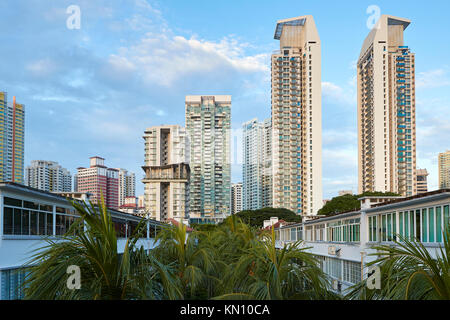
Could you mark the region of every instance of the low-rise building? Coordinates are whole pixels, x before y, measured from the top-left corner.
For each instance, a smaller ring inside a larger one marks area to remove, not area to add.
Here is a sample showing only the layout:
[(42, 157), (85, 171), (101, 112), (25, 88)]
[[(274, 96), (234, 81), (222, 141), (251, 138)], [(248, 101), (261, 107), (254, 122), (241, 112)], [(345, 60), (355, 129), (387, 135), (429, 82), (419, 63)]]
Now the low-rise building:
[(322, 270), (331, 278), (334, 290), (341, 293), (351, 286), (359, 282), (366, 277), (367, 271), (366, 264), (374, 260), (374, 256), (368, 255), (376, 252), (372, 246), (383, 244), (395, 245), (395, 240), (399, 240), (398, 235), (414, 241), (422, 242), (432, 257), (436, 257), (443, 245), (443, 229), (450, 226), (450, 188), (405, 198), (382, 199), (378, 201), (372, 197), (362, 198), (362, 210), (353, 211), (296, 224), (280, 226), (276, 228), (277, 247), (281, 247), (285, 244), (300, 240), (304, 241), (302, 245), (319, 260)]
[[(67, 198), (68, 194), (60, 195), (9, 182), (0, 182), (0, 300), (20, 299), (24, 297), (21, 287), (24, 281), (25, 275), (23, 265), (30, 260), (33, 250), (48, 245), (47, 239), (54, 241), (59, 241), (73, 223), (80, 217)], [(109, 209), (118, 237), (117, 243), (118, 253), (123, 252), (128, 237), (143, 218)], [(154, 220), (147, 219), (147, 233), (139, 240), (138, 245), (142, 246), (147, 250), (155, 247), (154, 239), (158, 228), (161, 228), (162, 224)], [(82, 199), (87, 195), (78, 194)]]

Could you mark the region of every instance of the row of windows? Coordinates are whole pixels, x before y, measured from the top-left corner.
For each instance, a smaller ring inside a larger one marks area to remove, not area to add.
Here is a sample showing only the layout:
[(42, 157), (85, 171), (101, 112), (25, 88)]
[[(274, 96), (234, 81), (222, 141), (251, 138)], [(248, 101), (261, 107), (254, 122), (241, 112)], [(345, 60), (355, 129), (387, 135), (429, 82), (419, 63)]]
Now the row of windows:
[[(4, 207), (3, 224), (3, 233), (6, 235), (30, 235), (53, 236), (53, 225), (54, 227), (53, 213), (23, 209)], [(75, 221), (78, 217), (56, 214), (56, 218), (55, 231), (56, 235), (64, 235)]]
[(424, 243), (440, 243), (443, 239), (443, 229), (450, 224), (449, 210), (449, 206), (439, 206), (387, 214), (376, 216), (369, 217), (369, 241), (374, 242), (379, 241), (388, 242), (397, 240), (397, 234), (412, 241), (418, 240)]

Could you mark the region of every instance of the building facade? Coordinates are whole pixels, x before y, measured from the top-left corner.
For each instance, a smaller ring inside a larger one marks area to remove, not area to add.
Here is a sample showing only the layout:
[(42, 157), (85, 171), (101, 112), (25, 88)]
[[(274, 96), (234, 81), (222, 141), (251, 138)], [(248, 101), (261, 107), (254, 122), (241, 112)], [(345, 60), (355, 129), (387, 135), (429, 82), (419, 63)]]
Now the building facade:
[(276, 229), (277, 248), (281, 248), (286, 244), (297, 241), (304, 241), (301, 245), (316, 257), (322, 269), (329, 277), (333, 285), (333, 291), (345, 294), (348, 288), (366, 278), (368, 271), (367, 263), (372, 262), (377, 256), (369, 255), (377, 252), (374, 246), (385, 244), (395, 246), (399, 235), (413, 242), (421, 242), (433, 259), (439, 256), (443, 244), (445, 228), (450, 228), (450, 189), (445, 189), (412, 197), (378, 201), (377, 197), (368, 197), (361, 199), (362, 203), (361, 210), (309, 221), (298, 224), (285, 225)]
[(231, 184), (231, 213), (232, 215), (240, 212), (244, 210), (243, 207), (243, 184), (241, 183)]
[(450, 188), (450, 151), (445, 151), (447, 152), (441, 153), (439, 154), (438, 163), (439, 169), (438, 167), (439, 173), (439, 188), (442, 189), (446, 188)]
[(126, 201), (125, 201), (127, 197), (135, 197), (135, 191), (136, 185), (135, 178), (135, 174), (125, 169), (119, 168), (115, 168), (118, 172), (118, 193), (119, 207), (125, 204)]
[(407, 197), (417, 194), (416, 178), (416, 128), (415, 83), (415, 56), (404, 42), (404, 31), (410, 24), (409, 20), (386, 15), (382, 15), (377, 24), (365, 39), (357, 65), (358, 117), (359, 182), (359, 193), (370, 192), (395, 192)]
[(92, 203), (97, 204), (101, 204), (101, 196), (103, 195), (105, 204), (108, 208), (117, 210), (119, 207), (119, 173), (117, 169), (111, 168), (107, 168), (104, 164), (104, 158), (98, 157), (90, 157), (90, 167), (88, 168), (79, 167), (77, 170), (76, 180), (75, 184), (77, 187), (77, 192), (90, 193)]
[(190, 141), (190, 198), (189, 205), (190, 221), (196, 223), (215, 223), (224, 219), (230, 214), (231, 197), (231, 165), (230, 146), (231, 96), (214, 95), (216, 96), (187, 96), (185, 101), (186, 111), (186, 128)]
[(243, 135), (243, 210), (255, 210), (272, 206), (272, 137), (271, 118), (259, 123), (257, 118), (247, 122), (242, 125)]
[(16, 98), (13, 97), (13, 104), (8, 104), (6, 92), (0, 92), (0, 181), (10, 181), (22, 184), (24, 184), (24, 150), (25, 128), (25, 105), (16, 103)]
[(322, 140), (321, 133), (322, 129), (321, 100), (321, 43), (313, 17), (311, 15), (278, 21), (274, 38), (280, 41), (280, 50), (272, 54), (272, 126), (273, 206), (277, 208), (287, 208), (300, 215), (315, 215), (322, 207)]
[(52, 161), (36, 160), (32, 160), (30, 166), (26, 167), (25, 174), (25, 185), (41, 190), (51, 192), (72, 192), (72, 178), (71, 173), (56, 162)]
[[(23, 267), (24, 262), (28, 261), (32, 258), (33, 250), (47, 246), (49, 239), (56, 242), (62, 241), (62, 237), (69, 229), (72, 224), (80, 217), (67, 199), (72, 193), (63, 193), (59, 195), (13, 183), (6, 183), (0, 182), (0, 189), (0, 300), (13, 300), (22, 299), (24, 295), (22, 285), (25, 279), (26, 273)], [(110, 210), (112, 220), (117, 236), (117, 253), (123, 253), (127, 240), (140, 222), (141, 218), (114, 210)], [(162, 227), (158, 221), (146, 219), (147, 231), (137, 243), (137, 248), (142, 247), (146, 250), (153, 249), (156, 245), (155, 238), (157, 231)], [(79, 194), (83, 201), (86, 195)]]
[(428, 187), (427, 178), (429, 175), (428, 171), (425, 169), (417, 169), (416, 172), (417, 193), (418, 194), (428, 193)]
[(185, 128), (175, 125), (169, 125), (165, 126), (157, 126), (146, 129), (144, 137), (145, 143), (145, 165), (143, 169), (145, 173), (145, 178), (141, 181), (145, 184), (144, 205), (146, 210), (151, 217), (159, 221), (164, 221), (170, 219), (185, 219), (188, 215), (189, 187), (190, 170), (189, 166), (190, 156), (189, 138)]

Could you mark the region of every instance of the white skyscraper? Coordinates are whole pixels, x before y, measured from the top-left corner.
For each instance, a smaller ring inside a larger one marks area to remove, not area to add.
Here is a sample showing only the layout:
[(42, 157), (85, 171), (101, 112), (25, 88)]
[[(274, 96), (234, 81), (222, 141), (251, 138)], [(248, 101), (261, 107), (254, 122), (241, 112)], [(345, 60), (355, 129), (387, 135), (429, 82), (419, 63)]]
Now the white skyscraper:
[(33, 160), (30, 166), (27, 167), (25, 171), (26, 177), (25, 176), (26, 185), (34, 188), (49, 192), (72, 192), (72, 177), (70, 173), (67, 169), (61, 167), (57, 162), (40, 160)]
[(196, 223), (213, 223), (218, 222), (230, 215), (231, 195), (231, 183), (230, 179), (231, 171), (230, 142), (231, 96), (186, 96), (186, 127), (190, 140), (191, 159), (190, 164), (190, 203), (189, 207), (190, 221)]
[(409, 20), (386, 15), (382, 15), (378, 22), (366, 38), (361, 51), (357, 66), (358, 102), (358, 135), (359, 165), (359, 193), (376, 191), (383, 192), (395, 192), (407, 197), (417, 194), (416, 175), (416, 133), (415, 90), (415, 56), (404, 43), (404, 31), (410, 24)]
[(235, 183), (237, 184), (232, 184), (231, 189), (231, 214), (235, 214), (241, 212), (243, 209), (242, 204), (242, 187), (243, 187), (242, 183)]
[(119, 184), (118, 188), (119, 196), (118, 194), (119, 203), (119, 207), (125, 204), (125, 199), (128, 197), (135, 197), (135, 184), (136, 186), (135, 178), (135, 174), (125, 169), (117, 168), (116, 169), (118, 170), (119, 174)]
[(271, 140), (272, 136), (271, 123), (270, 118), (261, 123), (256, 118), (243, 124), (243, 210), (254, 210), (272, 206), (272, 152)]
[(302, 215), (314, 215), (323, 207), (322, 196), (322, 140), (321, 133), (322, 129), (321, 100), (321, 42), (312, 15), (278, 21), (275, 33), (275, 39), (280, 40), (280, 50), (272, 54), (272, 114), (273, 192), (273, 206), (277, 208), (286, 208)]

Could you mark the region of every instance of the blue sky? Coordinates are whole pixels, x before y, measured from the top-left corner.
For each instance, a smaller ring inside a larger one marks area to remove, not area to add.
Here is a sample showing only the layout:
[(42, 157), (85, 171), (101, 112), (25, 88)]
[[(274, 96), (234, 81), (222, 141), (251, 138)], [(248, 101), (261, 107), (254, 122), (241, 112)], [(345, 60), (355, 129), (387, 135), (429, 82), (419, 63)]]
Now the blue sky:
[[(184, 124), (184, 96), (192, 94), (229, 94), (233, 95), (232, 114), (233, 128), (240, 129), (241, 123), (256, 117), (261, 120), (270, 117), (270, 55), (280, 44), (273, 39), (276, 20), (310, 14), (314, 16), (322, 42), (323, 122), (323, 174), (324, 198), (331, 198), (344, 189), (357, 190), (356, 76), (355, 64), (363, 41), (369, 31), (365, 23), (370, 15), (366, 11), (370, 5), (377, 5), (383, 13), (411, 19), (412, 23), (406, 32), (406, 42), (416, 54), (417, 90), (418, 167), (430, 170), (429, 188), (437, 189), (437, 154), (449, 148), (450, 126), (450, 44), (448, 40), (450, 3), (446, 1), (289, 1), (240, 1), (166, 0), (162, 1), (128, 0), (69, 0), (8, 0), (0, 2), (0, 32), (2, 45), (0, 51), (0, 88), (26, 105), (26, 131), (25, 164), (35, 159), (55, 160), (75, 174), (77, 166), (88, 166), (88, 157), (96, 155), (104, 157), (108, 166), (125, 168), (137, 173), (137, 194), (143, 193), (142, 170), (144, 159), (143, 131), (146, 127), (163, 124)], [(81, 10), (81, 29), (68, 30), (66, 7), (77, 4)], [(235, 182), (242, 180), (240, 164), (233, 164), (232, 177)]]

